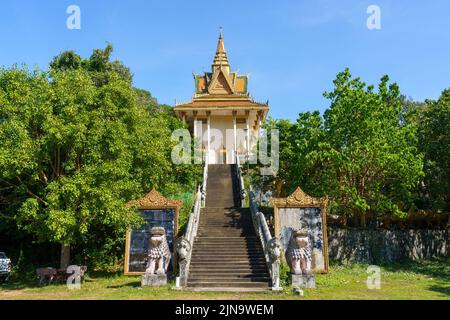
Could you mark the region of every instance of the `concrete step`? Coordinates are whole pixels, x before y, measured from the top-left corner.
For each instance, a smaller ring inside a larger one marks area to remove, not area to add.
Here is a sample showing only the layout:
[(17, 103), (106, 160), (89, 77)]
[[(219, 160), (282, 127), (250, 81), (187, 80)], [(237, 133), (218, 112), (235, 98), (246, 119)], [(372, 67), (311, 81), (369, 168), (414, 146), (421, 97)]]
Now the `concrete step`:
[(246, 282), (226, 281), (222, 282), (216, 281), (206, 281), (190, 282), (188, 279), (188, 284), (187, 282), (188, 287), (202, 287), (219, 288), (223, 287), (252, 288), (269, 288), (269, 283), (267, 282)]
[(210, 269), (197, 267), (195, 268), (191, 268), (189, 273), (192, 274), (200, 274), (198, 273), (207, 274), (234, 274), (234, 275), (243, 273), (247, 274), (248, 273), (253, 273), (258, 274), (268, 272), (266, 267), (250, 268), (218, 268), (214, 268)]
[(224, 252), (217, 252), (215, 253), (211, 251), (210, 252), (198, 251), (197, 251), (192, 253), (193, 258), (194, 257), (205, 258), (205, 259), (209, 258), (213, 259), (217, 258), (226, 259), (238, 258), (240, 259), (245, 257), (248, 258), (257, 259), (255, 258), (264, 259), (266, 258), (259, 252), (255, 251), (250, 252), (246, 251), (230, 252), (232, 251)]
[(220, 269), (218, 268), (227, 269), (225, 268), (241, 269), (254, 270), (256, 269), (260, 271), (262, 269), (267, 268), (267, 267), (266, 263), (262, 261), (258, 262), (236, 262), (226, 263), (225, 261), (211, 262), (204, 262), (200, 261), (196, 262), (192, 261), (190, 266), (194, 269), (211, 269), (211, 270), (207, 272), (213, 272), (212, 268), (213, 269)]
[(262, 256), (262, 250), (259, 248), (234, 248), (236, 249), (230, 248), (208, 248), (201, 250), (199, 248), (195, 247), (192, 252), (194, 254), (198, 253), (202, 253), (214, 255), (226, 255), (253, 254), (261, 254)]
[(194, 277), (190, 276), (188, 282), (188, 283), (192, 284), (195, 283), (214, 282), (218, 283), (222, 282), (245, 283), (264, 283), (267, 285), (271, 278), (267, 277), (254, 277), (250, 278), (228, 277), (220, 277), (208, 278)]
[(266, 262), (265, 258), (260, 257), (256, 257), (240, 256), (232, 258), (224, 257), (199, 256), (195, 256), (195, 263), (211, 263), (211, 264), (215, 263), (234, 264), (247, 263), (251, 264), (254, 263), (258, 263), (265, 264)]
[(227, 244), (260, 244), (259, 239), (250, 239), (245, 236), (241, 235), (239, 236), (228, 237), (220, 236), (214, 236), (216, 237), (209, 236), (205, 236), (197, 237), (195, 241), (195, 243), (202, 243), (214, 245)]
[(235, 241), (237, 240), (227, 242), (225, 241), (218, 242), (218, 241), (214, 242), (210, 241), (202, 241), (202, 240), (194, 242), (194, 247), (203, 248), (227, 248), (227, 247), (232, 248), (246, 248), (250, 247), (255, 248), (261, 248), (261, 246), (259, 242), (253, 241), (245, 241), (245, 237), (242, 241)]
[(194, 245), (195, 246), (204, 246), (221, 248), (221, 247), (225, 246), (227, 247), (231, 245), (234, 247), (238, 247), (240, 246), (244, 247), (249, 246), (256, 246), (260, 249), (261, 245), (259, 241), (260, 240), (256, 241), (251, 240), (249, 241), (243, 236), (242, 235), (242, 240), (237, 240), (235, 239), (227, 241), (226, 239), (222, 241), (215, 241), (203, 240), (203, 238), (199, 238), (195, 240)]
[(266, 292), (271, 290), (271, 288), (270, 287), (266, 288), (252, 288), (232, 287), (187, 287), (183, 290), (191, 292), (231, 292), (235, 293), (239, 292), (241, 293)]
[(244, 278), (261, 277), (266, 278), (264, 277), (269, 277), (269, 273), (267, 272), (247, 272), (249, 271), (243, 272), (230, 273), (228, 272), (220, 272), (206, 273), (194, 271), (190, 271), (189, 276), (193, 278), (203, 277), (204, 278), (211, 278), (222, 277), (227, 278), (231, 277)]
[(225, 248), (236, 249), (242, 248), (249, 249), (249, 248), (256, 249), (262, 249), (259, 243), (255, 242), (251, 242), (241, 241), (243, 242), (230, 241), (229, 243), (223, 242), (219, 243), (219, 242), (212, 243), (207, 241), (205, 242), (200, 241), (194, 243), (194, 247), (205, 249), (227, 249)]
[(203, 229), (198, 230), (197, 236), (200, 237), (211, 237), (215, 236), (220, 237), (233, 237), (231, 236), (238, 237), (246, 237), (248, 233), (249, 233), (253, 230), (251, 229), (247, 229), (231, 228), (223, 230), (221, 229), (212, 229), (208, 230), (207, 228)]
[[(203, 237), (196, 237), (199, 238), (204, 239), (210, 241), (220, 241), (225, 239), (228, 240), (232, 241), (233, 240), (242, 240), (243, 237), (240, 236), (205, 236)], [(251, 233), (253, 234), (250, 234), (245, 237), (244, 238), (248, 240), (249, 241), (253, 241), (258, 240), (255, 233)]]

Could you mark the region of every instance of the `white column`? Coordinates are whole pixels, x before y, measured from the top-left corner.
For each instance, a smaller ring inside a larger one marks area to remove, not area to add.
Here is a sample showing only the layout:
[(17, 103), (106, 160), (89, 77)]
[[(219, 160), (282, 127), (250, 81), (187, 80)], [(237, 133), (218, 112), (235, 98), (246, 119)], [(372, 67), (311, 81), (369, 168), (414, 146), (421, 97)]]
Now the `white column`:
[(194, 124), (194, 139), (198, 138), (197, 137), (197, 112), (195, 111), (193, 112)]
[(258, 142), (261, 136), (261, 131), (260, 133), (261, 127), (261, 111), (258, 111), (257, 116), (257, 123), (258, 129), (257, 127), (258, 138)]
[(249, 116), (249, 111), (246, 111), (246, 121), (247, 137), (247, 147), (246, 145), (247, 153), (247, 157), (249, 156), (250, 150), (250, 133)]
[(208, 164), (210, 161), (210, 143), (211, 139), (210, 124), (210, 111), (207, 111), (207, 150)]
[[(236, 111), (233, 111), (233, 130), (234, 140), (233, 157), (235, 158), (237, 154), (237, 136), (236, 119)], [(234, 160), (233, 158), (233, 162), (234, 164)]]

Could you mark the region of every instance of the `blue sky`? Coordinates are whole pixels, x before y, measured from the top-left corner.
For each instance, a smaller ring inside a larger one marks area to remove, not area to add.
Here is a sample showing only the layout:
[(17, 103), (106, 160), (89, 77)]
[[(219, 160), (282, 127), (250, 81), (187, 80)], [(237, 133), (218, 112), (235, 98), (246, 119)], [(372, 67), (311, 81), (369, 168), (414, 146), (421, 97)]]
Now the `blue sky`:
[[(172, 104), (176, 101), (189, 101), (193, 92), (192, 72), (200, 73), (209, 70), (216, 47), (219, 27), (223, 27), (224, 40), (232, 68), (250, 76), (249, 89), (256, 101), (265, 101), (269, 98), (272, 117), (295, 120), (299, 112), (311, 110), (324, 110), (330, 105), (322, 96), (323, 92), (332, 89), (332, 82), (338, 72), (349, 67), (353, 75), (360, 76), (366, 83), (377, 83), (384, 73), (399, 84), (402, 93), (415, 99), (437, 98), (443, 89), (450, 86), (450, 0), (421, 1), (383, 0), (359, 1), (355, 0), (229, 1), (115, 1), (111, 0), (31, 1), (18, 0), (0, 2), (0, 65), (8, 67), (15, 63), (25, 63), (30, 67), (47, 68), (48, 62), (62, 50), (73, 49), (86, 58), (94, 48), (104, 47), (108, 40), (115, 46), (114, 57), (123, 61), (134, 73), (135, 86), (148, 90), (162, 103)], [(377, 4), (381, 10), (381, 30), (369, 30), (366, 26), (367, 6)], [(78, 5), (81, 10), (81, 30), (66, 29), (67, 7), (72, 4)]]

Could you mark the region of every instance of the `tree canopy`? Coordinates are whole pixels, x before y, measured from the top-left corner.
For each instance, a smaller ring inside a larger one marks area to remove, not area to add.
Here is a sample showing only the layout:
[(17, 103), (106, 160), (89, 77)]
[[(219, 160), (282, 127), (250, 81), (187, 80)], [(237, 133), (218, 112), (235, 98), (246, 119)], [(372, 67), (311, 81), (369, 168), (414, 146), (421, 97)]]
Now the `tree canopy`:
[(415, 192), (423, 176), (423, 156), (418, 147), (417, 126), (415, 122), (401, 121), (404, 116), (402, 100), (398, 86), (394, 83), (389, 84), (389, 76), (383, 76), (376, 92), (373, 85), (368, 86), (358, 78), (352, 78), (348, 69), (336, 76), (333, 91), (323, 94), (331, 102), (323, 117), (317, 112), (300, 113), (296, 123), (283, 120), (269, 120), (267, 129), (276, 128), (280, 130), (280, 170), (275, 179), (275, 188), (279, 194), (286, 195), (293, 191), (299, 185), (314, 196), (328, 195), (332, 200), (330, 208), (334, 213), (347, 215), (357, 219), (361, 225), (366, 225), (366, 215), (374, 216), (386, 213), (401, 215), (413, 204)]
[(126, 228), (140, 221), (134, 210), (124, 208), (127, 201), (141, 197), (153, 187), (166, 194), (175, 194), (181, 190), (194, 190), (199, 171), (194, 165), (175, 166), (169, 159), (174, 143), (171, 139), (172, 130), (183, 127), (182, 122), (176, 119), (166, 108), (158, 106), (156, 100), (147, 92), (133, 88), (129, 71), (120, 62), (109, 62), (112, 47), (108, 46), (105, 50), (95, 50), (90, 59), (83, 60), (73, 52), (65, 52), (54, 59), (48, 72), (15, 67), (0, 70), (0, 142), (0, 212), (7, 221), (15, 223), (18, 228), (36, 236), (37, 241), (61, 243), (66, 246), (74, 246), (103, 231), (106, 242), (112, 239), (123, 239)]

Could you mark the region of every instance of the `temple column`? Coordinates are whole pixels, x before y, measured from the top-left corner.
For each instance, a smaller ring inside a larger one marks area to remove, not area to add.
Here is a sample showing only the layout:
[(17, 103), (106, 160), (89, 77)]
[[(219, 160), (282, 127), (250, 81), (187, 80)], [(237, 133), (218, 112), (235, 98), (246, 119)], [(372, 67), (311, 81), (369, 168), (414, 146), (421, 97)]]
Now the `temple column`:
[(261, 137), (261, 111), (258, 111), (257, 114), (257, 123), (258, 129), (257, 127), (258, 141), (259, 141)]
[(193, 127), (194, 133), (194, 139), (198, 138), (197, 137), (197, 111), (193, 111), (194, 123), (193, 121), (194, 125), (194, 129)]
[(207, 116), (207, 151), (208, 163), (210, 162), (210, 158), (209, 160), (210, 154), (210, 147), (211, 135), (210, 124), (211, 112), (209, 111), (206, 112)]
[(246, 146), (247, 152), (247, 158), (248, 158), (250, 151), (250, 130), (249, 119), (249, 115), (250, 111), (247, 110), (246, 113), (246, 122), (247, 138), (247, 142)]
[[(234, 145), (233, 149), (234, 157), (236, 157), (237, 153), (237, 129), (236, 122), (237, 124), (236, 117), (237, 111), (233, 111), (233, 129), (234, 141)], [(233, 160), (234, 162), (234, 159)]]

